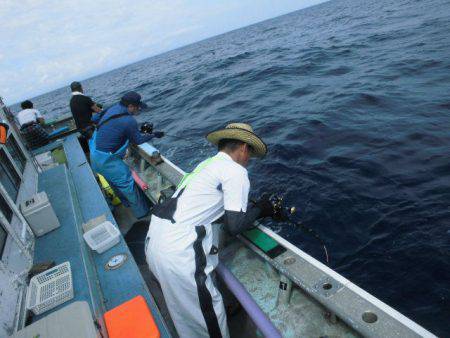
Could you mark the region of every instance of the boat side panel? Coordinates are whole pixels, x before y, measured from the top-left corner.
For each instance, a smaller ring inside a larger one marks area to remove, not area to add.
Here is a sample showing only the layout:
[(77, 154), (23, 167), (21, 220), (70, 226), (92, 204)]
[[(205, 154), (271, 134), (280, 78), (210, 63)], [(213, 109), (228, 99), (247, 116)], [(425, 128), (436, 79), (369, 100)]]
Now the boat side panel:
[[(38, 177), (33, 165), (27, 161), (23, 174), (23, 178), (19, 190), (17, 199), (15, 204), (19, 211), (19, 207), (22, 202), (28, 199), (37, 192), (37, 185)], [(2, 260), (9, 265), (11, 270), (17, 273), (19, 273), (28, 268), (27, 263), (28, 263), (18, 249), (11, 237), (12, 236), (8, 236)], [(23, 243), (26, 243), (29, 252), (31, 255), (34, 244), (34, 237), (27, 225), (22, 216), (17, 214), (14, 212), (11, 222), (11, 226), (15, 232), (21, 239)]]
[[(6, 336), (21, 325), (22, 319), (20, 308), (26, 288), (25, 275), (29, 267), (29, 262), (11, 236), (7, 236), (0, 268), (0, 305), (0, 337)], [(23, 178), (15, 205), (17, 206), (23, 201), (27, 199), (37, 191), (37, 174), (34, 167), (30, 161), (27, 162), (24, 169)], [(24, 223), (22, 218), (14, 214), (11, 222), (11, 226), (27, 247), (27, 251), (31, 256), (34, 246), (34, 240), (33, 235), (28, 232), (26, 223)]]

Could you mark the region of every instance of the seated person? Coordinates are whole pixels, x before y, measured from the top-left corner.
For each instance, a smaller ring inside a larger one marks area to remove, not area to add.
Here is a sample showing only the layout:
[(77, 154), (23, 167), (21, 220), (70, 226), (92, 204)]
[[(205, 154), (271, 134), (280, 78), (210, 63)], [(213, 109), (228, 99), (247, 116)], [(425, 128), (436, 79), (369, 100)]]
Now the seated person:
[(31, 101), (27, 100), (23, 102), (22, 101), (21, 106), (22, 110), (17, 114), (17, 119), (20, 129), (28, 124), (34, 124), (38, 123), (44, 125), (45, 121), (42, 115), (38, 110), (33, 108), (33, 104)]
[(27, 99), (26, 101), (22, 102), (21, 105), (22, 110), (18, 113), (16, 118), (20, 128), (21, 133), (24, 138), (30, 149), (35, 149), (47, 144), (49, 140), (48, 134), (42, 126), (46, 123), (42, 115), (38, 110), (33, 108), (33, 103)]

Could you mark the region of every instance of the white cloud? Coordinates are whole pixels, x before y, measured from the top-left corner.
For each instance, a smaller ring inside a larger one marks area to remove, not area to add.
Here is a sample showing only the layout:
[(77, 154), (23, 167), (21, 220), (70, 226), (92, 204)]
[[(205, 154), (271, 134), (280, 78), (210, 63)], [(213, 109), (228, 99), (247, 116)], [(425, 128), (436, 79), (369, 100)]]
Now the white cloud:
[(58, 88), (76, 79), (83, 79), (177, 47), (307, 6), (324, 0), (287, 0), (280, 2), (265, 0), (235, 0), (221, 1), (193, 0), (189, 1), (175, 0), (166, 1), (126, 0), (80, 0), (76, 1), (42, 0), (0, 0), (0, 35), (1, 39), (0, 68), (0, 94), (10, 103)]

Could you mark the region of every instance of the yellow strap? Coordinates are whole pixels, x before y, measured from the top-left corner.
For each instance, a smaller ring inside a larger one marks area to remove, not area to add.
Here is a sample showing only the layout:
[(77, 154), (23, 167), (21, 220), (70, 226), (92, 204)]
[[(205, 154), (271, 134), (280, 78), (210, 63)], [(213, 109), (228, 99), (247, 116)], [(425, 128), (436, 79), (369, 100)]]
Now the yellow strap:
[(185, 174), (180, 182), (177, 187), (177, 190), (181, 188), (185, 188), (194, 177), (204, 168), (209, 164), (216, 160), (218, 156), (214, 156), (203, 161), (193, 170), (193, 172)]

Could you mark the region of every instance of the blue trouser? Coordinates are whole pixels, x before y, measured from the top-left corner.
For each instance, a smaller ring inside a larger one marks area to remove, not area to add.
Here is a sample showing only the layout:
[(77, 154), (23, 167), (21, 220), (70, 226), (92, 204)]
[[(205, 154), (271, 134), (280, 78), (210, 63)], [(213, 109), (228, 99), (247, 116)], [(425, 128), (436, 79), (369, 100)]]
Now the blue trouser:
[(92, 169), (103, 176), (110, 184), (118, 195), (124, 205), (131, 208), (133, 213), (136, 218), (140, 218), (145, 216), (149, 213), (150, 209), (148, 201), (144, 193), (136, 184), (133, 179), (130, 169), (123, 161), (128, 145), (128, 141), (118, 150), (114, 153), (107, 153), (96, 149), (96, 133), (95, 131), (89, 143), (91, 164)]

